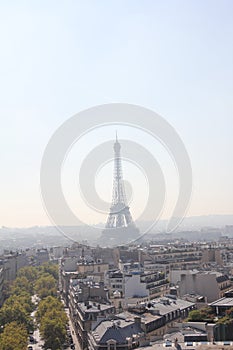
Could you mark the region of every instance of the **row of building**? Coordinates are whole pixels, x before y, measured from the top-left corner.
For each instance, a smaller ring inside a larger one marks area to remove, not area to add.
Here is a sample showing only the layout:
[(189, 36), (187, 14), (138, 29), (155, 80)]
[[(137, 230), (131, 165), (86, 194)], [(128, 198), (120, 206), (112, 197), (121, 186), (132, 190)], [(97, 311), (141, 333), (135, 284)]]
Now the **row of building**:
[[(206, 247), (202, 250), (189, 245), (173, 247), (171, 246), (157, 245), (146, 247), (120, 247), (112, 249), (97, 248), (93, 250), (88, 247), (74, 246), (70, 249), (66, 249), (65, 253), (60, 260), (60, 279), (59, 284), (60, 292), (69, 310), (80, 345), (82, 349), (129, 349), (144, 346), (159, 339), (178, 327), (187, 317), (190, 311), (213, 302), (223, 297), (232, 287), (231, 279), (224, 272), (225, 267), (219, 247)], [(210, 340), (222, 335), (217, 326), (206, 325), (205, 330)]]
[[(177, 330), (187, 317), (189, 312), (204, 305), (212, 307), (218, 317), (222, 318), (232, 305), (231, 297), (232, 279), (233, 244), (230, 240), (227, 245), (225, 241), (210, 243), (190, 243), (180, 242), (153, 244), (113, 248), (89, 247), (85, 245), (75, 244), (69, 247), (56, 247), (49, 249), (30, 249), (19, 253), (6, 252), (0, 259), (0, 303), (4, 298), (4, 282), (15, 280), (18, 269), (27, 265), (39, 265), (47, 261), (59, 262), (59, 291), (69, 309), (76, 334), (82, 349), (129, 349), (144, 346), (162, 338), (173, 330)], [(203, 326), (209, 340), (223, 337), (223, 327), (215, 324)]]
[(5, 296), (5, 284), (10, 283), (16, 279), (17, 273), (19, 269), (25, 266), (34, 265), (32, 266), (40, 265), (50, 260), (50, 255), (47, 249), (30, 249), (18, 252), (6, 251), (0, 256), (0, 308), (3, 303)]

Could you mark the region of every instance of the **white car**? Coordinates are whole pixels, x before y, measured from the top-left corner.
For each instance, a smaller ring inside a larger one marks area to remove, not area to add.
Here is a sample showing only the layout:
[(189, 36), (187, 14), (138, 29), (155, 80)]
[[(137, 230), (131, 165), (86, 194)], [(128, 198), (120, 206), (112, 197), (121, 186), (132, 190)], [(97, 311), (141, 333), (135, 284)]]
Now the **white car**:
[(172, 347), (172, 342), (170, 340), (166, 340), (164, 344), (162, 345), (165, 347)]

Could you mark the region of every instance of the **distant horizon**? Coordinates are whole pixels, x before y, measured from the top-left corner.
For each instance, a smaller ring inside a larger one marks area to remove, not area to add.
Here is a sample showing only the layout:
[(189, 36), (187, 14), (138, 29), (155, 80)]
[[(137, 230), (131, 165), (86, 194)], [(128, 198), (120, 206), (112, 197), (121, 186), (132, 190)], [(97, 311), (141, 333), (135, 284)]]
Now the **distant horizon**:
[[(233, 214), (209, 214), (205, 215), (187, 216), (186, 215), (183, 219), (181, 223), (175, 231), (179, 230), (179, 227), (182, 226), (183, 222), (187, 219), (210, 218), (212, 217), (217, 218), (232, 217), (232, 224), (226, 224), (226, 226), (231, 225), (233, 225)], [(27, 229), (36, 227), (41, 228), (47, 227), (51, 227), (55, 228), (60, 226), (59, 225), (55, 225), (51, 224), (45, 225), (37, 225), (37, 224), (29, 226), (11, 226), (1, 225), (0, 229), (6, 228), (13, 229)], [(89, 225), (84, 223), (78, 226), (66, 225), (61, 225), (61, 227), (84, 227), (82, 226), (89, 227), (94, 227), (99, 225), (103, 225), (103, 226), (107, 223), (103, 222), (99, 222), (98, 224)], [(165, 219), (158, 220), (157, 224), (155, 224), (154, 228), (156, 228), (156, 225), (160, 222), (165, 222), (169, 221), (169, 218)], [(150, 220), (146, 221), (135, 221), (142, 224), (148, 222), (153, 222), (153, 220)]]

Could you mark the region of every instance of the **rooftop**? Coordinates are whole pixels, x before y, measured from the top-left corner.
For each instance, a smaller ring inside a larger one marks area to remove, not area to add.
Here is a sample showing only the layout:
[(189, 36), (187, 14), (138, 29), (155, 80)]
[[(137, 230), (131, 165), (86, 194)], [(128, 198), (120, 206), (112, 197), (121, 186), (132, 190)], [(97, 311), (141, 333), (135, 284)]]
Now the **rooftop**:
[(140, 326), (132, 321), (120, 320), (116, 321), (103, 321), (98, 325), (93, 330), (92, 334), (96, 341), (100, 343), (105, 343), (109, 340), (112, 339), (117, 340), (118, 344), (122, 344), (126, 343), (128, 337), (132, 337), (138, 334), (143, 334), (142, 330), (141, 330)]
[(210, 306), (223, 307), (233, 307), (233, 297), (224, 297), (222, 298), (217, 300), (210, 304), (209, 304)]
[(153, 311), (153, 309), (156, 310), (158, 310), (160, 315), (165, 315), (173, 311), (179, 310), (183, 310), (189, 307), (191, 307), (195, 305), (194, 303), (184, 300), (180, 299), (175, 299), (167, 298), (163, 297), (163, 298), (154, 299), (150, 301), (151, 307), (147, 309)]
[(114, 308), (114, 306), (109, 304), (101, 304), (97, 302), (93, 302), (90, 301), (86, 302), (82, 302), (78, 303), (78, 305), (83, 312), (87, 313), (91, 313), (95, 312), (104, 311), (108, 309)]

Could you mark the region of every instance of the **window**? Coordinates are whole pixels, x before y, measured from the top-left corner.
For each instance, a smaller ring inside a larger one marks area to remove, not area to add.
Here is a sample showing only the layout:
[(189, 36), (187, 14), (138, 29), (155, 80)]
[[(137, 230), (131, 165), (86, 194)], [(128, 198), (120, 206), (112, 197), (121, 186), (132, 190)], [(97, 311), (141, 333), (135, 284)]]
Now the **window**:
[(108, 350), (116, 350), (116, 341), (112, 339), (111, 339), (107, 341), (108, 346)]

